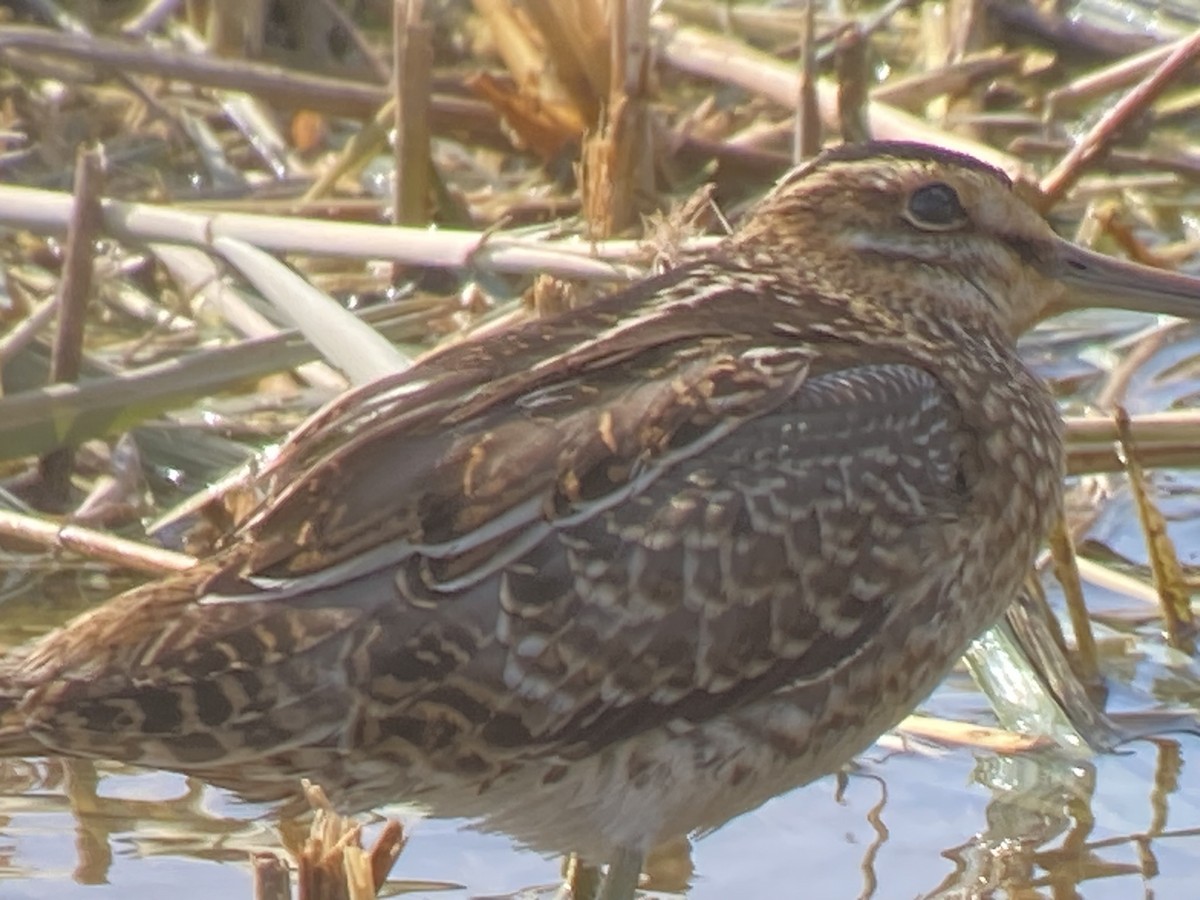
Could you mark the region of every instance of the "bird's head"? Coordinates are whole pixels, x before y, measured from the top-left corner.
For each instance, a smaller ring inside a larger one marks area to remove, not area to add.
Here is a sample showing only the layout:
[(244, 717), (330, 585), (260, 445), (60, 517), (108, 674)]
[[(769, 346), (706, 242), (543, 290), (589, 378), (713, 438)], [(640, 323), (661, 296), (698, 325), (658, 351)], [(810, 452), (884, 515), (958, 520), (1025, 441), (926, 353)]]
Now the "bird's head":
[(916, 143), (876, 142), (833, 149), (787, 174), (746, 220), (733, 241), (751, 256), (783, 260), (792, 254), (811, 270), (808, 277), (853, 288), (859, 295), (894, 305), (907, 299), (932, 305), (921, 312), (968, 318), (989, 317), (1012, 339), (1045, 317), (1074, 308), (1114, 307), (1200, 318), (1200, 279), (1118, 260), (1080, 248), (1057, 236), (1003, 172), (968, 156)]

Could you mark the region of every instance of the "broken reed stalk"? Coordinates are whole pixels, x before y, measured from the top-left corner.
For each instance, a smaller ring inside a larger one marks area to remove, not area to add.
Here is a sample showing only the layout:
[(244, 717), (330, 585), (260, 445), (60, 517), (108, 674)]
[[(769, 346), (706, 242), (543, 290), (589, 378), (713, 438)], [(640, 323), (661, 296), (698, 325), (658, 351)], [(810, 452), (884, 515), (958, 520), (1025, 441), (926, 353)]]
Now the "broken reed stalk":
[[(100, 196), (103, 189), (104, 156), (100, 147), (81, 147), (77, 153), (72, 204), (57, 301), (57, 330), (54, 338), (49, 379), (51, 383), (73, 383), (79, 378), (83, 356), (83, 342), (87, 303), (91, 292), (95, 242), (101, 231), (102, 219)], [(69, 496), (71, 476), (74, 464), (74, 447), (64, 446), (44, 455), (39, 462), (42, 503), (55, 511), (65, 508)]]
[(650, 5), (648, 0), (614, 0), (610, 4), (609, 40), (607, 65), (598, 59), (595, 69), (608, 71), (607, 98), (601, 113), (597, 131), (585, 138), (582, 150), (580, 184), (584, 214), (593, 238), (603, 239), (618, 233), (635, 223), (639, 209), (639, 200), (653, 194), (654, 149), (647, 106), (650, 38)]
[[(291, 851), (296, 861), (297, 900), (375, 900), (406, 843), (402, 827), (396, 820), (388, 820), (375, 843), (369, 851), (362, 846), (362, 826), (337, 814), (321, 788), (304, 779), (302, 783), (305, 797), (315, 813), (303, 845)], [(255, 900), (292, 900), (288, 863), (274, 853), (257, 853), (252, 856)]]
[(838, 129), (848, 143), (866, 141), (872, 137), (867, 112), (868, 98), (867, 43), (860, 29), (852, 24), (841, 29), (835, 41), (835, 71), (837, 83), (837, 109)]

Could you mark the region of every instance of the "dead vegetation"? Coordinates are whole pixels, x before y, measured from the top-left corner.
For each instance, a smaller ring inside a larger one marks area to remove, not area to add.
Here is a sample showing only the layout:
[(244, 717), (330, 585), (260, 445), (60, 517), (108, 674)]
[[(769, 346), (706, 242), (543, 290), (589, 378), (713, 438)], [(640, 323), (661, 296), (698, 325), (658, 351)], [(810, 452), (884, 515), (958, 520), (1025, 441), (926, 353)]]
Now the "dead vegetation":
[[(827, 9), (686, 1), (417, 0), (238, 4), (135, 2), (59, 6), (44, 0), (0, 13), (0, 459), (5, 565), (33, 572), (68, 553), (151, 572), (183, 566), (254, 502), (236, 488), (207, 489), (339, 390), (391, 370), (438, 341), (583, 303), (598, 291), (703, 245), (798, 156), (839, 137), (925, 140), (969, 152), (1007, 169), (1056, 221), (1083, 241), (1160, 266), (1195, 265), (1200, 157), (1196, 152), (1198, 23), (1168, 20), (1158, 36), (1108, 20), (1060, 18), (1034, 2), (873, 2), (837, 19)], [(1115, 624), (1140, 625), (1162, 616), (1168, 645), (1192, 654), (1195, 553), (1181, 561), (1171, 543), (1171, 521), (1195, 520), (1195, 485), (1157, 487), (1152, 468), (1200, 464), (1200, 330), (1183, 322), (1090, 318), (1050, 328), (1029, 338), (1030, 355), (1065, 397), (1071, 474), (1079, 477), (1057, 547), (1057, 570), (1073, 584), (1072, 545), (1088, 547), (1081, 580), (1126, 598), (1095, 639), (1081, 591), (1066, 591), (1080, 677), (1094, 685)], [(326, 815), (298, 866), (312, 897), (372, 897), (391, 848), (369, 856)], [(1146, 551), (1108, 547), (1096, 521), (1137, 514)], [(958, 738), (996, 747), (1000, 737), (967, 723)], [(949, 725), (919, 721), (911, 731), (946, 741)], [(16, 621), (0, 629), (0, 643), (17, 643), (29, 630)], [(347, 861), (354, 889), (329, 874)], [(196, 497), (181, 510), (144, 526), (146, 519)], [(279, 867), (263, 858), (264, 885)]]

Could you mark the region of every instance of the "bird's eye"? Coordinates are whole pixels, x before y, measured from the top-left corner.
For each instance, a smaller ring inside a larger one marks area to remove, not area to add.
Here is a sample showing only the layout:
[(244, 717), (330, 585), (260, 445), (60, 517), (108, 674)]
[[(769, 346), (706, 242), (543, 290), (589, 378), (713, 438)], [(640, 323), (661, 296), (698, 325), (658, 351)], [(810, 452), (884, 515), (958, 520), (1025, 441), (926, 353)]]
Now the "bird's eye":
[(935, 182), (920, 187), (913, 191), (909, 198), (906, 210), (906, 217), (914, 225), (922, 229), (937, 231), (954, 229), (966, 223), (968, 217), (955, 190), (945, 183)]

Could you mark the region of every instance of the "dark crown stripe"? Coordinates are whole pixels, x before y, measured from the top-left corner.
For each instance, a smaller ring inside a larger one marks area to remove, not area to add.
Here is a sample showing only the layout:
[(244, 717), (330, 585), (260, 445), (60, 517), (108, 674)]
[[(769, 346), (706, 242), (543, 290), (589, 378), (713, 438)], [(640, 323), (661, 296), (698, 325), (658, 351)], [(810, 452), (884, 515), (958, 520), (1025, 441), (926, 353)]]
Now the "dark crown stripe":
[(888, 159), (901, 162), (906, 161), (929, 162), (964, 168), (990, 175), (1010, 189), (1013, 183), (1010, 177), (1001, 170), (970, 155), (918, 142), (881, 140), (844, 144), (824, 150), (818, 156), (794, 169), (782, 177), (776, 185), (776, 190), (806, 177), (811, 173), (832, 163)]
[(992, 175), (1008, 186), (1012, 185), (1011, 178), (1001, 170), (970, 155), (922, 143), (903, 141), (871, 141), (863, 143), (843, 144), (824, 151), (814, 160), (818, 167), (831, 162), (850, 161), (884, 157), (899, 161), (927, 161), (965, 168)]

